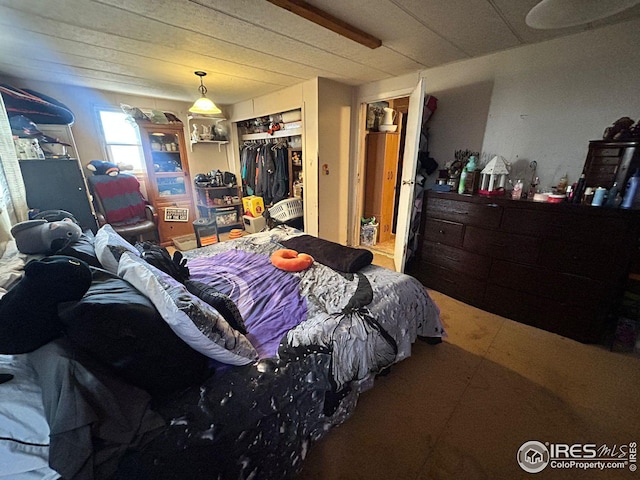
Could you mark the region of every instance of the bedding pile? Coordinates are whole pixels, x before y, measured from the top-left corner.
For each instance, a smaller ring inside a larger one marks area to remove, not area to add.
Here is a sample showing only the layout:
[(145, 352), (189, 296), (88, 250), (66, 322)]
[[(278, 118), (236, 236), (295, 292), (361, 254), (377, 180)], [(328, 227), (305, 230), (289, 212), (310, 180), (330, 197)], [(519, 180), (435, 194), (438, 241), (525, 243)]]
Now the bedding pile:
[[(322, 241), (285, 226), (183, 253), (189, 273), (177, 279), (142, 259), (139, 251), (105, 225), (94, 238), (81, 238), (83, 248), (65, 250), (65, 255), (75, 256), (90, 273), (91, 283), (81, 299), (66, 300), (58, 305), (59, 333), (30, 351), (0, 357), (0, 373), (15, 371), (22, 381), (28, 380), (34, 408), (29, 421), (37, 435), (23, 440), (37, 444), (31, 458), (9, 446), (23, 443), (14, 433), (0, 431), (0, 466), (19, 459), (24, 471), (10, 471), (10, 478), (29, 479), (36, 470), (55, 479), (55, 470), (66, 478), (176, 478), (291, 478), (301, 470), (307, 450), (333, 426), (343, 422), (353, 413), (359, 393), (371, 387), (376, 375), (409, 355), (415, 338), (445, 336), (437, 308), (417, 279), (371, 265), (368, 252)], [(273, 266), (269, 258), (276, 249), (292, 248), (315, 257), (313, 265), (300, 272), (283, 271)], [(41, 259), (9, 252), (8, 260), (13, 272), (1, 289), (15, 287), (17, 274), (27, 262)], [(68, 462), (63, 445), (82, 447), (82, 462)], [(60, 395), (73, 400), (81, 416), (59, 407)], [(107, 415), (102, 399), (119, 406), (114, 415)], [(15, 379), (0, 385), (1, 395)], [(0, 416), (10, 411), (1, 401)], [(118, 398), (132, 398), (130, 405)]]

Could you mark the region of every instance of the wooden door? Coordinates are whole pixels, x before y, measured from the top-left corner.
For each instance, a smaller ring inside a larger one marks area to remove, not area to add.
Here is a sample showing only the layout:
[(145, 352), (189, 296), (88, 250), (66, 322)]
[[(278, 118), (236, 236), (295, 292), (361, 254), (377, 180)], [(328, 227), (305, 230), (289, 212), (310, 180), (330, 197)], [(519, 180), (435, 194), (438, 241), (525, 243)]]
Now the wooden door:
[(397, 271), (404, 271), (408, 238), (411, 225), (411, 217), (414, 204), (415, 176), (417, 168), (421, 128), (425, 94), (425, 80), (421, 77), (409, 98), (409, 110), (407, 116), (407, 127), (404, 148), (402, 176), (396, 227), (396, 239), (394, 255), (394, 262)]

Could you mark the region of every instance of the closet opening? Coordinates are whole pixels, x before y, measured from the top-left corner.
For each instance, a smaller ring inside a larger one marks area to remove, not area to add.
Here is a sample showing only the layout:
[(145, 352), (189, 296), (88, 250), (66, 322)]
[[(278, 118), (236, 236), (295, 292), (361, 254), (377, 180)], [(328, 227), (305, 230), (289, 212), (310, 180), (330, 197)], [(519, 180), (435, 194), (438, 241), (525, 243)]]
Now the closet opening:
[(361, 215), (363, 224), (360, 237), (360, 246), (369, 249), (373, 252), (389, 258), (392, 265), (395, 249), (401, 177), (407, 126), (407, 116), (409, 105), (409, 96), (367, 104), (367, 126), (363, 133), (365, 140), (363, 180), (362, 185), (364, 196)]

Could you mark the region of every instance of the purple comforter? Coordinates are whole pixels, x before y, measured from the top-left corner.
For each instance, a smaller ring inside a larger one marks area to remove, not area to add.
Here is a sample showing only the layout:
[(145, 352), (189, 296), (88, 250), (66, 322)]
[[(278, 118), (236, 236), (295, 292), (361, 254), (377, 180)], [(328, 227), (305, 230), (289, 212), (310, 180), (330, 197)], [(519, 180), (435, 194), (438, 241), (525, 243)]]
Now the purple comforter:
[(258, 352), (261, 358), (275, 357), (279, 344), (284, 334), (306, 318), (307, 306), (306, 300), (300, 296), (299, 290), (300, 279), (292, 274), (278, 269), (272, 265), (268, 256), (239, 250), (231, 250), (214, 256), (199, 257), (189, 261), (190, 279), (205, 283), (230, 296), (237, 306), (244, 319), (248, 332), (247, 336)]

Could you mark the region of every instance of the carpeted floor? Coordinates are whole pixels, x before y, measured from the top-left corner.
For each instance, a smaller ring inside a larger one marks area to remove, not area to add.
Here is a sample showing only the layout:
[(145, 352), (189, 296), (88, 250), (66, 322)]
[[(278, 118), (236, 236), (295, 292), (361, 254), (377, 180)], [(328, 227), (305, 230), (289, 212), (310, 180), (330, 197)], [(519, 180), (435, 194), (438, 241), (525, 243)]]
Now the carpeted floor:
[(299, 479), (435, 480), (516, 479), (634, 479), (640, 476), (626, 468), (621, 471), (607, 471), (547, 468), (537, 475), (525, 473), (515, 461), (521, 444), (531, 440), (554, 443), (588, 443), (617, 445), (640, 442), (640, 360), (637, 356), (612, 352), (601, 346), (586, 345), (476, 309), (431, 290), (431, 296), (440, 308), (449, 336), (443, 343), (433, 346), (417, 341), (412, 357), (393, 367), (389, 375), (377, 379), (374, 388), (361, 396), (354, 415), (311, 448)]

